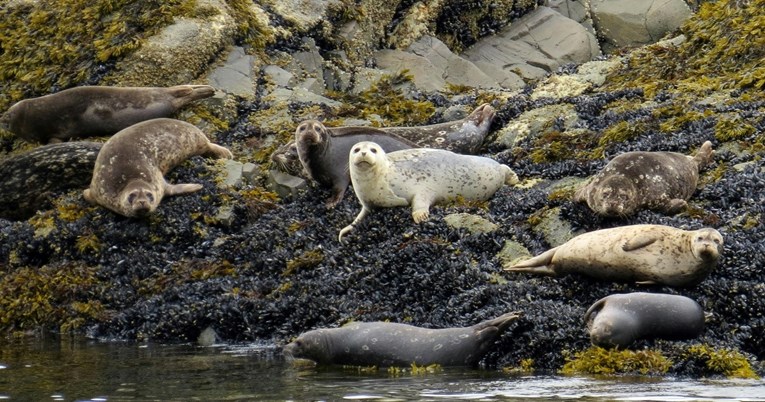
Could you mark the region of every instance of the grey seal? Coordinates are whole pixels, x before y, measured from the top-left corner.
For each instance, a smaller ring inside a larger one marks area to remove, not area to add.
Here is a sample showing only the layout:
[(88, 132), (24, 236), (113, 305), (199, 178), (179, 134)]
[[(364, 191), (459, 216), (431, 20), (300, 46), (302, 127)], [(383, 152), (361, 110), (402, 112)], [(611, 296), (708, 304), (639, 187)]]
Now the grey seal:
[(52, 94), (20, 101), (10, 107), (0, 119), (0, 127), (5, 128), (24, 140), (45, 143), (92, 136), (108, 136), (138, 122), (155, 118), (168, 117), (192, 101), (212, 96), (215, 91), (213, 87), (206, 85), (181, 85), (170, 87), (127, 87), (85, 86), (72, 88)]
[(131, 217), (143, 216), (154, 211), (165, 195), (175, 195), (198, 191), (203, 187), (199, 184), (170, 184), (165, 181), (164, 174), (188, 158), (195, 155), (211, 156), (218, 158), (233, 158), (231, 152), (225, 148), (210, 142), (201, 130), (187, 122), (166, 118), (150, 120), (133, 125), (117, 133), (106, 142), (97, 157), (90, 186), (83, 193), (85, 199), (92, 204), (98, 204), (124, 216)]
[(716, 266), (723, 249), (723, 237), (717, 230), (710, 228), (689, 231), (662, 225), (640, 224), (597, 230), (579, 235), (561, 245), (532, 258), (520, 262), (506, 269), (507, 271), (554, 275), (569, 273), (578, 273), (600, 279), (624, 282), (636, 282), (644, 284), (662, 284), (672, 286), (691, 286), (702, 282)]
[(629, 216), (642, 209), (649, 209), (671, 214), (679, 212), (686, 207), (687, 201), (696, 190), (700, 170), (711, 162), (714, 153), (711, 142), (707, 141), (700, 148), (693, 157), (673, 152), (629, 152), (616, 156), (599, 172), (592, 177), (584, 186), (577, 190), (573, 198), (575, 202), (585, 202), (593, 211), (602, 216), (615, 217)]
[(705, 319), (704, 311), (698, 303), (687, 297), (676, 295), (636, 292), (625, 294), (613, 294), (596, 301), (587, 311), (584, 318), (593, 345), (608, 348), (612, 347), (625, 348), (640, 339), (658, 339), (675, 340), (692, 339), (701, 335), (704, 329)]
[(354, 191), (362, 206), (362, 210), (350, 225), (341, 230), (338, 237), (341, 242), (345, 234), (349, 232), (375, 207), (412, 206), (412, 217), (416, 224), (428, 219), (430, 205), (462, 197), (467, 200), (487, 200), (504, 184), (512, 185), (518, 182), (518, 176), (507, 166), (485, 157), (457, 154), (445, 150), (421, 148), (404, 150), (387, 153), (375, 142), (362, 142), (355, 145), (348, 156), (351, 177)]
[(321, 365), (341, 365), (374, 366), (382, 367), (438, 364), (442, 366), (476, 366), (493, 344), (521, 314), (513, 312), (469, 327), (430, 329), (405, 324), (385, 322), (354, 322), (338, 328), (312, 330), (302, 334), (295, 340), (284, 347), (283, 354), (290, 359), (299, 358), (312, 360)]

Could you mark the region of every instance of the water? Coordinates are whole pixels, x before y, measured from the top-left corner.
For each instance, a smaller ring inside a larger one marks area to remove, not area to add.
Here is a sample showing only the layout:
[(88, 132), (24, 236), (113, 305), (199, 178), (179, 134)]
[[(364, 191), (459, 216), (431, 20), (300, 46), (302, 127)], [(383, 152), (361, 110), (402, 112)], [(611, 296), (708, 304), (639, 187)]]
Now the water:
[(340, 368), (315, 370), (293, 365), (284, 361), (274, 347), (221, 345), (211, 347), (103, 342), (66, 338), (14, 341), (0, 345), (0, 401), (63, 401), (230, 400), (485, 400), (528, 400), (541, 401), (564, 400), (589, 401), (765, 401), (765, 380), (697, 380), (637, 377), (599, 378), (548, 376), (513, 376), (494, 370), (447, 369), (434, 373), (416, 374), (409, 372), (394, 374), (384, 370), (372, 373)]

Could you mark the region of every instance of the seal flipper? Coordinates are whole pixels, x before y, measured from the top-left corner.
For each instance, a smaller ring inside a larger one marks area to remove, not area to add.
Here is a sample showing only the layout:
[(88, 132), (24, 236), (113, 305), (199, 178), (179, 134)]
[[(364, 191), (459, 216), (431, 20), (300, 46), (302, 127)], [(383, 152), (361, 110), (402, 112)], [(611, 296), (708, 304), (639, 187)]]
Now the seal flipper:
[(215, 94), (215, 90), (212, 86), (206, 85), (180, 85), (168, 88), (169, 94), (180, 101), (179, 106), (191, 101), (210, 97)]
[(412, 216), (415, 223), (420, 223), (427, 220), (429, 216), (429, 209), (432, 203), (432, 200), (430, 196), (421, 192), (415, 194), (412, 200)]
[(505, 271), (514, 272), (528, 272), (551, 275), (556, 275), (555, 269), (551, 267), (553, 258), (558, 247), (556, 247), (545, 252), (537, 256), (520, 262), (508, 268), (504, 268)]
[(97, 202), (93, 196), (90, 189), (85, 189), (83, 192), (83, 196), (86, 201), (92, 204), (93, 204), (97, 205)]
[(586, 312), (584, 316), (584, 321), (588, 328), (590, 326), (592, 321), (600, 310), (605, 306), (606, 301), (607, 297), (604, 297), (594, 303)]
[(641, 248), (648, 246), (652, 244), (658, 240), (656, 236), (652, 234), (641, 233), (626, 241), (624, 245), (622, 246), (622, 250), (626, 252), (634, 251)]
[(204, 187), (200, 184), (183, 183), (179, 184), (171, 184), (165, 183), (164, 194), (165, 195), (169, 196), (183, 194), (194, 192), (201, 190)]
[(711, 141), (705, 141), (696, 153), (691, 159), (697, 166), (699, 170), (711, 162), (714, 155), (714, 150), (712, 149), (712, 145)]
[(667, 201), (663, 207), (665, 213), (670, 214), (674, 214), (678, 213), (687, 207), (687, 201), (683, 199), (675, 198), (677, 199), (672, 199)]
[(208, 150), (203, 155), (206, 156), (213, 157), (219, 159), (233, 159), (233, 155), (230, 150), (222, 146), (212, 143), (208, 143)]
[(510, 324), (522, 316), (522, 312), (514, 312), (506, 313), (500, 316), (490, 320), (487, 320), (473, 326), (476, 331), (481, 332), (485, 327), (497, 328), (500, 332), (504, 332)]

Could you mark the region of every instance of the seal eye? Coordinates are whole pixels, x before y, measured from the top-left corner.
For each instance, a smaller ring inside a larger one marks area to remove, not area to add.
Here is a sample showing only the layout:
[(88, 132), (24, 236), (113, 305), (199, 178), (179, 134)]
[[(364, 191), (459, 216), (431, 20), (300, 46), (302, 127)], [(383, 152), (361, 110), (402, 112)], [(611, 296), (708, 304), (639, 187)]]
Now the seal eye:
[(127, 199), (127, 200), (129, 204), (133, 204), (133, 203), (138, 195), (134, 192), (133, 192), (131, 193), (130, 193)]
[(153, 193), (147, 192), (146, 195), (146, 197), (150, 203), (152, 203), (154, 202), (154, 198)]
[(360, 152), (360, 147), (359, 149), (358, 147), (354, 149), (354, 153), (356, 153)]
[(375, 148), (371, 148), (371, 152), (375, 154), (377, 153), (377, 149)]

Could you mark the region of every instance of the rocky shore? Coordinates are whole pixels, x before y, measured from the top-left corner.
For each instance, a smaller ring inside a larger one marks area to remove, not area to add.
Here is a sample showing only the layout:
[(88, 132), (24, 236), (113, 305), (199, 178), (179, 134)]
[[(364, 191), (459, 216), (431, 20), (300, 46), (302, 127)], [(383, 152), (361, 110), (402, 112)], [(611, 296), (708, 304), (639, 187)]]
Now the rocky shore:
[[(487, 367), (526, 372), (633, 372), (697, 376), (718, 375), (745, 377), (765, 374), (765, 223), (765, 94), (765, 34), (765, 0), (686, 3), (682, 1), (630, 2), (622, 0), (465, 2), (449, 1), (268, 1), (207, 0), (111, 5), (102, 2), (13, 0), (0, 8), (0, 113), (19, 100), (79, 85), (166, 86), (190, 83), (214, 85), (217, 95), (185, 110), (177, 117), (197, 125), (215, 142), (233, 150), (234, 161), (212, 162), (196, 156), (166, 175), (169, 182), (202, 183), (201, 192), (164, 199), (156, 213), (146, 219), (129, 219), (85, 203), (80, 187), (49, 194), (51, 206), (24, 217), (0, 210), (0, 328), (9, 338), (46, 331), (73, 331), (97, 338), (163, 342), (190, 342), (211, 327), (224, 342), (267, 342), (281, 346), (305, 330), (357, 321), (387, 320), (435, 328), (471, 325), (513, 310), (524, 313), (482, 361)], [(457, 203), (433, 207), (429, 221), (414, 225), (407, 207), (376, 210), (341, 245), (337, 232), (351, 222), (361, 208), (350, 190), (335, 209), (324, 208), (329, 192), (303, 178), (274, 173), (269, 154), (290, 139), (298, 122), (312, 117), (331, 125), (415, 126), (459, 119), (486, 101), (498, 111), (482, 153), (512, 167), (522, 183), (501, 188), (488, 203)], [(716, 269), (699, 285), (683, 288), (603, 282), (581, 276), (540, 277), (504, 272), (503, 267), (561, 244), (580, 232), (639, 223), (663, 224), (684, 229), (712, 227), (723, 233), (726, 248)], [(692, 153), (708, 139), (717, 151), (686, 211), (671, 217), (647, 210), (625, 219), (603, 219), (570, 199), (575, 188), (617, 154), (632, 150)], [(634, 291), (680, 294), (696, 300), (709, 315), (704, 335), (692, 341), (640, 341), (630, 356), (591, 348), (582, 318), (590, 304), (607, 295)], [(0, 163), (37, 146), (0, 131)], [(61, 45), (74, 36), (83, 38), (81, 47)], [(57, 30), (35, 28), (36, 24), (58, 26)]]

